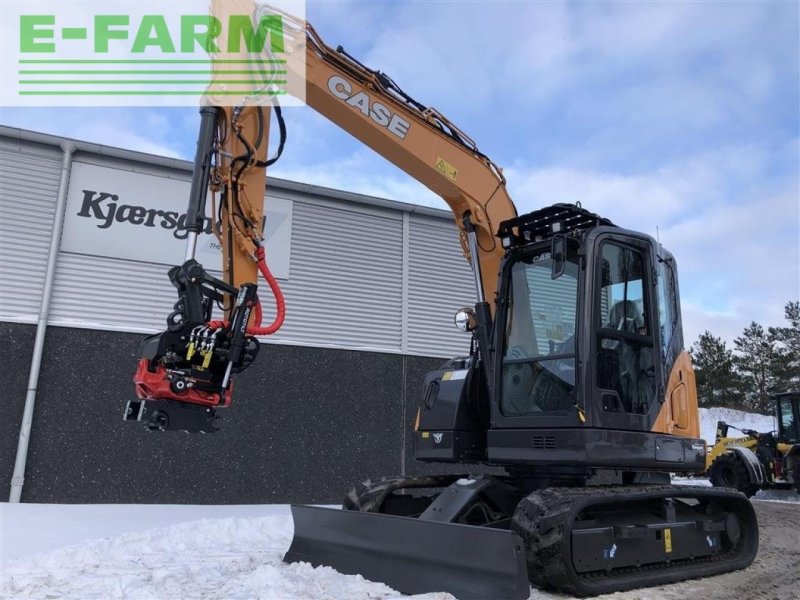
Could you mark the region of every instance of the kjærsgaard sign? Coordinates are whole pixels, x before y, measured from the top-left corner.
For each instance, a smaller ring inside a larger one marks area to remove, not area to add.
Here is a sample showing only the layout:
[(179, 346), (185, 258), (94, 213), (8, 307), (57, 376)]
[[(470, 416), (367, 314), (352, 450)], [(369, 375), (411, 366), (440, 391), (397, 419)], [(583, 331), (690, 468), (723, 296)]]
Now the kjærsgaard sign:
[[(190, 190), (190, 181), (97, 165), (76, 162), (72, 165), (61, 248), (64, 252), (170, 265), (180, 265), (184, 259), (187, 234), (185, 209)], [(271, 196), (265, 202), (265, 235), (267, 256), (271, 271), (278, 278), (289, 279), (293, 201)], [(209, 197), (204, 231), (198, 238), (196, 259), (208, 269), (221, 271), (221, 248), (212, 228), (212, 204)]]

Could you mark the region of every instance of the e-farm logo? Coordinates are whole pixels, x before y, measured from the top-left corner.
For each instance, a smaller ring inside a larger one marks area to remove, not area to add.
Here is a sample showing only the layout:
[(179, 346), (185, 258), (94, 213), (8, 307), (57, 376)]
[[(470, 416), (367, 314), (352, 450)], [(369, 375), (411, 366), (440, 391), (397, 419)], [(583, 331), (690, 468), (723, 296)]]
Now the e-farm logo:
[[(277, 0), (265, 6), (239, 0), (211, 0), (210, 14), (207, 0), (171, 0), (167, 3), (134, 1), (101, 3), (96, 0), (48, 1), (13, 1), (17, 36), (4, 36), (2, 62), (16, 59), (17, 79), (3, 91), (3, 103), (13, 105), (192, 105), (209, 101), (218, 105), (237, 105), (247, 102), (270, 102), (288, 95), (290, 53), (301, 51), (295, 56), (304, 57), (305, 32), (303, 3), (295, 0)], [(292, 76), (304, 78), (304, 61), (297, 60)], [(8, 37), (18, 42), (12, 52), (8, 52)], [(304, 89), (295, 82), (294, 88)]]

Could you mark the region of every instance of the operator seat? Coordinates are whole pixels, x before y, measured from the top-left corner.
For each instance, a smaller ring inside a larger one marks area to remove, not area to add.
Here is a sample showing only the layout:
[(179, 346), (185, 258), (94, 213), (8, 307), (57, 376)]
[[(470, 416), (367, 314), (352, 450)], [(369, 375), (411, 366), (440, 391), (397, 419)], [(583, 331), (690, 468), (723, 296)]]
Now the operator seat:
[[(614, 354), (605, 358), (606, 368), (611, 368), (615, 373), (611, 374), (611, 380), (616, 382), (615, 387), (624, 411), (630, 413), (632, 411), (638, 388), (639, 357), (635, 348), (629, 344), (620, 340), (614, 340), (604, 339), (603, 344), (604, 352)], [(605, 328), (630, 333), (642, 333), (645, 327), (644, 317), (636, 302), (631, 300), (623, 300), (615, 303), (609, 311), (608, 318)]]
[(639, 333), (644, 327), (644, 317), (636, 302), (631, 300), (623, 300), (615, 303), (609, 311), (608, 320), (605, 326), (606, 328), (633, 333)]

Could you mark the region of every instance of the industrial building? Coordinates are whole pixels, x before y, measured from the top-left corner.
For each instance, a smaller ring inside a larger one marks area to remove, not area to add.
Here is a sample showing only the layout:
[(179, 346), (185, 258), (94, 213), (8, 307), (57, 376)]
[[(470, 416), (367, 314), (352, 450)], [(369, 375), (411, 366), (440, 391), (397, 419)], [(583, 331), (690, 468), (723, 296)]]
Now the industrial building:
[[(0, 130), (0, 350), (4, 367), (0, 495), (8, 496), (33, 357), (37, 324), (45, 329), (22, 499), (31, 502), (139, 502), (184, 503), (337, 502), (350, 485), (363, 477), (415, 472), (407, 429), (414, 417), (424, 374), (448, 357), (467, 353), (470, 338), (453, 327), (455, 309), (474, 303), (474, 288), (468, 265), (462, 255), (452, 215), (446, 211), (271, 178), (267, 184), (266, 223), (268, 260), (286, 296), (287, 316), (283, 329), (263, 341), (258, 363), (237, 380), (233, 407), (222, 412), (221, 432), (210, 435), (147, 432), (140, 424), (122, 422), (124, 403), (135, 395), (131, 381), (142, 336), (162, 329), (177, 295), (165, 275), (169, 267), (183, 261), (185, 230), (183, 221), (192, 163), (2, 126)], [(214, 236), (205, 235), (197, 257), (212, 272), (221, 263)], [(54, 235), (59, 244), (48, 252)]]

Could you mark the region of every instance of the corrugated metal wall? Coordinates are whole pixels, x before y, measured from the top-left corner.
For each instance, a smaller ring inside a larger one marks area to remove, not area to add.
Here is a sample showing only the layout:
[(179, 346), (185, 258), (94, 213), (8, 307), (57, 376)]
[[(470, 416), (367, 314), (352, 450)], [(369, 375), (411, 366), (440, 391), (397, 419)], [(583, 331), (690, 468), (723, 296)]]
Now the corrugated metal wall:
[(441, 348), (446, 356), (465, 355), (469, 348), (469, 336), (455, 329), (453, 318), (457, 308), (475, 305), (475, 289), (470, 268), (463, 255), (457, 237), (455, 223), (449, 221), (412, 215), (410, 221), (409, 255), (408, 352), (414, 354), (425, 354), (427, 348)]
[(0, 137), (0, 320), (32, 323), (37, 321), (46, 267), (56, 199), (61, 169), (62, 153), (59, 147), (51, 147)]
[[(293, 202), (290, 279), (281, 283), (287, 299), (287, 321), (279, 333), (269, 338), (271, 342), (447, 357), (468, 351), (468, 337), (455, 329), (451, 320), (457, 307), (474, 304), (474, 289), (469, 268), (458, 244), (455, 226), (445, 211), (441, 218), (413, 214), (399, 208), (385, 208), (306, 193), (283, 191), (275, 193)], [(16, 322), (36, 322), (59, 176), (61, 149), (3, 138), (2, 185), (0, 320)], [(166, 276), (167, 266), (63, 252), (59, 254), (50, 315), (50, 324), (118, 331), (153, 332), (161, 329), (176, 297)], [(119, 161), (83, 152), (75, 161), (108, 165)], [(125, 167), (135, 171), (165, 173), (165, 168), (131, 162)], [(271, 299), (265, 290), (265, 322), (272, 318)], [(185, 170), (174, 169), (175, 178), (187, 177)]]
[[(137, 332), (154, 332), (164, 328), (165, 320), (177, 298), (176, 293), (167, 276), (168, 266), (157, 264), (66, 252), (62, 251), (59, 255), (56, 271), (49, 323), (53, 324), (109, 330)], [(77, 152), (72, 164), (85, 163), (184, 180), (190, 180), (190, 174), (174, 169), (129, 162), (83, 152)]]
[(151, 332), (165, 328), (166, 318), (177, 298), (176, 291), (167, 278), (167, 266), (61, 252), (57, 264), (49, 323), (59, 325), (132, 332)]
[[(272, 338), (278, 340), (359, 348), (400, 351), (401, 327), (399, 316), (402, 293), (402, 212), (367, 210), (363, 207), (334, 206), (326, 203), (307, 202), (295, 197), (293, 205), (290, 280), (282, 284), (287, 304), (286, 325)], [(265, 311), (265, 322), (270, 322), (275, 311)], [(269, 307), (270, 299), (265, 290), (264, 304)]]

